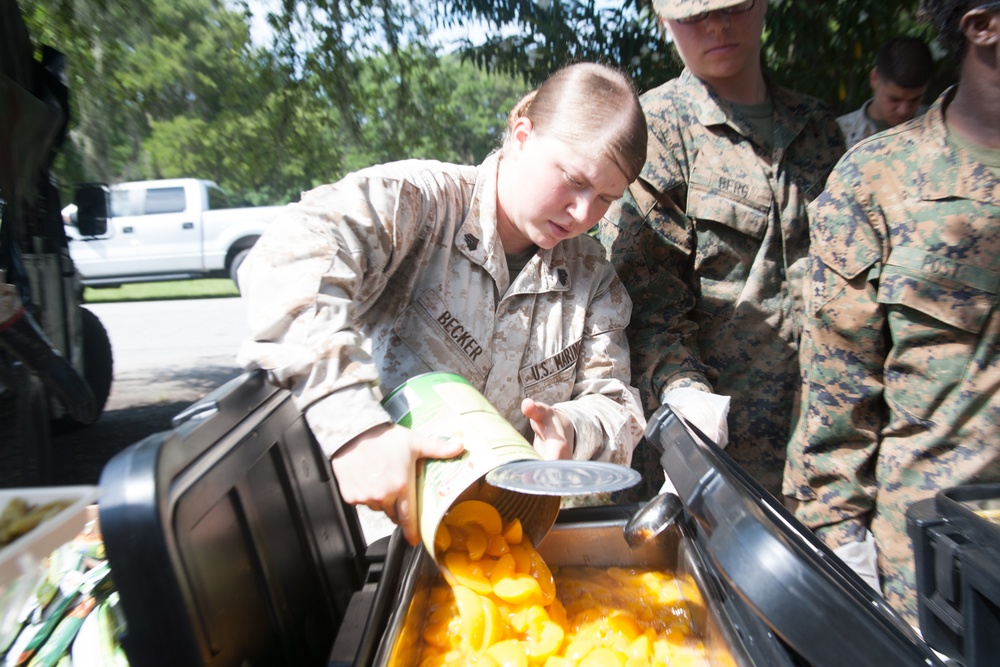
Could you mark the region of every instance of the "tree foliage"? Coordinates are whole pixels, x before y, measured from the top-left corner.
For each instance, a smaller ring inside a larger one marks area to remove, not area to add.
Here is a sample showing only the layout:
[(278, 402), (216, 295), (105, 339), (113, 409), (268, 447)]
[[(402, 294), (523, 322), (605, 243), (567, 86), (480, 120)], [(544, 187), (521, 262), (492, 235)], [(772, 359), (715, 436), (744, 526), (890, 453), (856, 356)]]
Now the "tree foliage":
[[(479, 161), (498, 144), (506, 112), (521, 94), (567, 62), (598, 59), (629, 71), (641, 91), (674, 77), (682, 69), (647, 0), (283, 0), (266, 13), (268, 40), (251, 39), (250, 22), (259, 0), (20, 0), (35, 44), (48, 44), (66, 53), (73, 114), (69, 143), (56, 166), (63, 184), (197, 175), (218, 181), (239, 203), (278, 203), (296, 198), (301, 191), (373, 163), (408, 157), (423, 157), (470, 163)], [(855, 108), (869, 95), (867, 76), (879, 44), (894, 34), (928, 34), (915, 20), (916, 0), (770, 0), (764, 38), (764, 63), (779, 83), (824, 99), (840, 113)], [(453, 53), (443, 51), (436, 30), (482, 26), (483, 39), (468, 39)], [(943, 66), (933, 94), (950, 80), (951, 72)]]
[(412, 156), (476, 163), (495, 147), (508, 110), (525, 90), (524, 83), (509, 76), (488, 73), (430, 46), (425, 26), (394, 2), (315, 3), (308, 12), (287, 2), (282, 12), (268, 16), (273, 42), (258, 45), (250, 39), (248, 5), (209, 0), (150, 0), (138, 6), (108, 1), (22, 0), (23, 10), (36, 44), (46, 43), (66, 52), (73, 110), (71, 141), (56, 166), (58, 179), (67, 186), (77, 182), (196, 176), (217, 180), (238, 203), (267, 204), (295, 200), (302, 191), (369, 164)]
[[(614, 3), (591, 0), (436, 0), (443, 22), (482, 21), (491, 28), (488, 38), (480, 44), (467, 40), (461, 49), (462, 55), (484, 68), (520, 75), (531, 81), (540, 81), (560, 65), (572, 60), (598, 60), (618, 65), (629, 72), (642, 92), (677, 75), (683, 67), (657, 21), (651, 0), (620, 0)], [(869, 96), (868, 75), (880, 44), (896, 34), (915, 34), (930, 39), (930, 32), (916, 21), (916, 0), (770, 0), (765, 30), (763, 60), (777, 82), (824, 100), (841, 113), (856, 108)], [(944, 65), (934, 88), (940, 89), (952, 74)]]

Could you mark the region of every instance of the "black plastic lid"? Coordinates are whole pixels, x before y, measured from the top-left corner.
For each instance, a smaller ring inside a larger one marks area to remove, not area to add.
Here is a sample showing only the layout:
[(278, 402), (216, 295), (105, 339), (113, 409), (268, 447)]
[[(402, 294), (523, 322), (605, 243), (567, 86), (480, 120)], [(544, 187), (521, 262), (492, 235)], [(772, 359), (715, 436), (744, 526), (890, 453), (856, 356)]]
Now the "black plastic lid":
[(935, 653), (894, 610), (775, 499), (737, 465), (722, 449), (700, 434), (696, 440), (666, 405), (653, 414), (646, 431), (647, 440), (662, 451), (661, 460), (685, 505), (696, 540), (721, 579), (761, 617), (770, 629), (811, 665), (861, 665), (884, 666), (943, 665)]

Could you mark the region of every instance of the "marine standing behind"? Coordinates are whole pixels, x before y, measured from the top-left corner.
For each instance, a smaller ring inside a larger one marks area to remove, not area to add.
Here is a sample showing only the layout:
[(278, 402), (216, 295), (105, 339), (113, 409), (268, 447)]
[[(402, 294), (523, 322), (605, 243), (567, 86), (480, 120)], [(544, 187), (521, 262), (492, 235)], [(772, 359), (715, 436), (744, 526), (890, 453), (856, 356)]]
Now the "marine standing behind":
[(869, 82), (873, 95), (859, 108), (838, 118), (838, 122), (844, 134), (848, 148), (863, 139), (907, 121), (926, 110), (922, 103), (933, 69), (933, 60), (929, 47), (919, 37), (899, 36), (889, 40), (880, 47), (875, 64), (869, 74)]
[[(650, 132), (649, 156), (641, 175), (601, 222), (599, 234), (634, 302), (629, 333), (634, 381), (639, 389), (647, 415), (684, 392), (697, 391), (695, 399), (710, 407), (710, 392), (731, 397), (728, 453), (771, 493), (780, 494), (784, 454), (798, 387), (798, 346), (802, 314), (801, 290), (809, 240), (805, 206), (823, 189), (828, 173), (843, 152), (843, 140), (832, 111), (818, 101), (775, 85), (761, 69), (761, 40), (768, 0), (656, 0), (655, 6), (686, 67), (680, 76), (641, 96)], [(700, 422), (694, 412), (682, 413), (707, 433), (721, 416), (708, 408), (708, 419)]]
[(937, 27), (940, 41), (960, 62), (959, 83), (943, 93), (923, 116), (859, 143), (837, 165), (822, 196), (812, 206), (811, 280), (801, 360), (803, 379), (801, 418), (789, 445), (785, 492), (799, 500), (796, 516), (836, 551), (869, 542), (873, 533), (882, 591), (887, 601), (915, 626), (917, 610), (913, 547), (906, 531), (906, 508), (953, 485), (1000, 481), (1000, 106), (1000, 2), (981, 3), (974, 0), (922, 0), (921, 11)]

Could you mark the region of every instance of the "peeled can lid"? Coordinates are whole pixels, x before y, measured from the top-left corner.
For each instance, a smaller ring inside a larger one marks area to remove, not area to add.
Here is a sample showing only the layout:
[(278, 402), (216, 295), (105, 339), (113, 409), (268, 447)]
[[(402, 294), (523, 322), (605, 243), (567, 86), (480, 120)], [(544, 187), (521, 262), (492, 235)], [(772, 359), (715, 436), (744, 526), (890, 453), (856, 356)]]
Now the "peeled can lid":
[(631, 487), (640, 481), (641, 475), (633, 468), (607, 462), (562, 460), (553, 461), (523, 460), (501, 465), (486, 474), (486, 482), (495, 487), (536, 495), (569, 496), (611, 492)]

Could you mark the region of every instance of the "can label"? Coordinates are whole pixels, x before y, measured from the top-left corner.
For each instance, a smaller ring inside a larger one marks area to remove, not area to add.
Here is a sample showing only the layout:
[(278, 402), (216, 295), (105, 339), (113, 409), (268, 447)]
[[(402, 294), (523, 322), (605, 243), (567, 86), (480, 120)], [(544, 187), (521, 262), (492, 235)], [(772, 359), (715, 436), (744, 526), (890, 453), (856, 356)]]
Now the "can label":
[(492, 503), (506, 520), (520, 519), (525, 531), (536, 545), (553, 524), (559, 509), (559, 497), (534, 496), (493, 487), (483, 480), (487, 473), (504, 464), (517, 461), (542, 459), (536, 450), (492, 405), (479, 391), (460, 375), (440, 372), (419, 375), (398, 386), (381, 403), (396, 423), (425, 435), (461, 441), (466, 451), (452, 459), (424, 459), (417, 469), (417, 507), (422, 544), (434, 556), (434, 537), (441, 520), (453, 504), (460, 500), (477, 499)]

